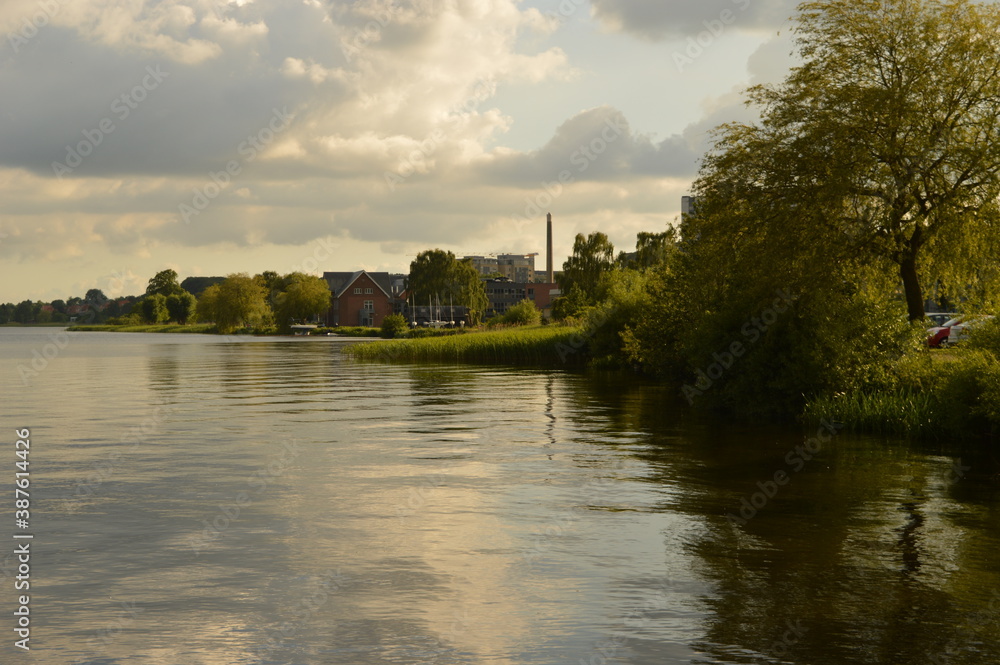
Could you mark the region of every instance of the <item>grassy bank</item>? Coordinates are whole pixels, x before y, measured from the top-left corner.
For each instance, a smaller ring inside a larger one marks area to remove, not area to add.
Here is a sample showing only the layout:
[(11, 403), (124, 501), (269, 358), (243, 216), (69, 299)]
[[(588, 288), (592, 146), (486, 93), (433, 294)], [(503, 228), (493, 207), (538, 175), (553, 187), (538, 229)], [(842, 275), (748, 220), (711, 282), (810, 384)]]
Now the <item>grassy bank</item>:
[(105, 325), (82, 325), (69, 327), (71, 331), (86, 332), (121, 332), (144, 333), (216, 333), (216, 328), (214, 324), (196, 324), (188, 325), (166, 324), (132, 325)]
[(885, 379), (874, 385), (847, 392), (816, 398), (807, 404), (804, 414), (806, 421), (816, 421), (823, 418), (842, 422), (848, 431), (925, 438), (948, 438), (986, 436), (1000, 434), (1000, 362), (993, 353), (985, 349), (963, 348), (948, 352), (925, 350), (913, 353), (900, 360)]
[(346, 348), (342, 351), (359, 359), (385, 361), (452, 362), (559, 365), (564, 364), (580, 364), (584, 359), (584, 353), (578, 353), (572, 344), (581, 332), (579, 328), (552, 325), (507, 329), (498, 331), (470, 332), (465, 334), (426, 338), (394, 340), (361, 344)]

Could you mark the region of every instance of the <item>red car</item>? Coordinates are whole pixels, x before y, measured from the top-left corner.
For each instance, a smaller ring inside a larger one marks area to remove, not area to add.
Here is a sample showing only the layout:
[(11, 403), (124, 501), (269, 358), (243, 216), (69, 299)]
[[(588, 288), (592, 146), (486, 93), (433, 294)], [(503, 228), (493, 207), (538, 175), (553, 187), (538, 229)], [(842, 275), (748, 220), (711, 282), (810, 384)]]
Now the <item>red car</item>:
[(951, 327), (958, 324), (962, 321), (962, 317), (957, 317), (948, 320), (939, 326), (929, 328), (927, 332), (928, 334), (927, 343), (930, 348), (941, 348), (942, 344), (946, 345), (951, 331)]

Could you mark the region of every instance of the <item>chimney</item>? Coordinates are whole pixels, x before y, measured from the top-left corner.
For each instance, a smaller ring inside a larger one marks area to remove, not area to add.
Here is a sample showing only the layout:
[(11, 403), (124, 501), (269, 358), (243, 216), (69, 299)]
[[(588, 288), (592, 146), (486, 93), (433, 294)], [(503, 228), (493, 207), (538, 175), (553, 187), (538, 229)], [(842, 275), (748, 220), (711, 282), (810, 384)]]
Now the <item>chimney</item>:
[(552, 217), (550, 212), (547, 215), (547, 283), (551, 284), (554, 283), (553, 250), (552, 231)]

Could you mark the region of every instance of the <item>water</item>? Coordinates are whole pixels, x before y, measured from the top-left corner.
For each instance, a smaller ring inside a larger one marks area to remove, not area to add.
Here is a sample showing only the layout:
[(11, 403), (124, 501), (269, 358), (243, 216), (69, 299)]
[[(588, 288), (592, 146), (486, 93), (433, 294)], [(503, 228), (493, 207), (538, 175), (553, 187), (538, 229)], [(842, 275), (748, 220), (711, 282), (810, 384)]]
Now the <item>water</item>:
[(440, 663), (554, 664), (653, 663), (1000, 663), (1000, 469), (995, 454), (836, 435), (809, 454), (802, 431), (698, 421), (686, 413), (667, 389), (643, 381), (547, 370), (357, 363), (340, 355), (341, 339), (228, 339), (210, 336), (84, 333), (0, 328), (4, 486), (13, 480), (15, 428), (31, 427), (31, 653), (14, 648), (15, 573), (9, 557), (3, 562), (0, 663), (178, 665)]

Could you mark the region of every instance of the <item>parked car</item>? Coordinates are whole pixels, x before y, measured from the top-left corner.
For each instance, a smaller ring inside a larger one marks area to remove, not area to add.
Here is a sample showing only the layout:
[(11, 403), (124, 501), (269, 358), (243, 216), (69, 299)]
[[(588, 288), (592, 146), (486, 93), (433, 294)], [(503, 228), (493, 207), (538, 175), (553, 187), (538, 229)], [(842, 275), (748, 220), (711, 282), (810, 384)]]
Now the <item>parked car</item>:
[(938, 313), (927, 313), (925, 317), (933, 322), (935, 327), (943, 326), (948, 321), (954, 318), (959, 317), (959, 313)]
[(928, 346), (932, 348), (939, 348), (947, 343), (951, 328), (962, 321), (962, 317), (956, 317), (946, 320), (940, 325), (927, 329), (928, 336), (927, 341)]
[(941, 346), (953, 346), (967, 340), (969, 336), (969, 330), (985, 322), (994, 318), (992, 315), (982, 315), (980, 316), (974, 316), (966, 317), (956, 324), (950, 327), (948, 338), (942, 342)]

